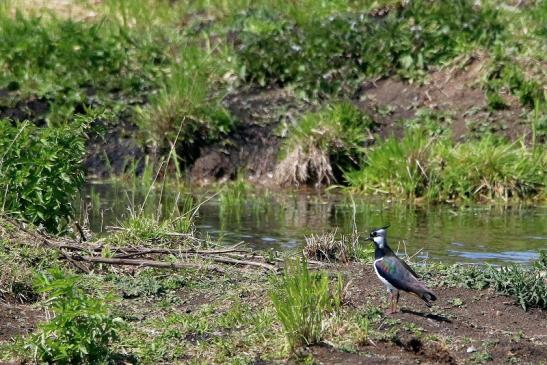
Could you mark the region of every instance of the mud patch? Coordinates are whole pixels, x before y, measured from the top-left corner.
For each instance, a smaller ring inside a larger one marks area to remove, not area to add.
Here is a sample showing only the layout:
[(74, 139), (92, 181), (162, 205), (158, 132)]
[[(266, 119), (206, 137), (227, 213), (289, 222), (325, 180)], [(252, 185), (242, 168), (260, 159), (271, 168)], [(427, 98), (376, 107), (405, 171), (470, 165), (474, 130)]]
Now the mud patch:
[(282, 121), (292, 123), (298, 115), (309, 107), (303, 102), (298, 100), (288, 89), (272, 89), (266, 90), (250, 89), (237, 92), (225, 98), (226, 106), (239, 122), (239, 126), (222, 141), (209, 146), (203, 146), (200, 150), (199, 156), (190, 170), (190, 178), (192, 182), (202, 185), (219, 180), (233, 179), (237, 173), (242, 172), (250, 181), (259, 181), (264, 185), (272, 182), (274, 169), (277, 161), (277, 156), (282, 139), (275, 131)]
[(486, 96), (480, 86), (481, 78), (485, 73), (488, 61), (487, 56), (478, 53), (463, 59), (453, 62), (453, 66), (432, 72), (428, 77), (424, 85), (411, 84), (394, 77), (365, 82), (358, 93), (358, 105), (363, 109), (372, 114), (374, 118), (380, 125), (378, 132), (384, 138), (393, 135), (398, 138), (402, 138), (404, 127), (403, 120), (415, 117), (418, 109), (425, 108), (449, 113), (452, 120), (452, 130), (454, 138), (461, 139), (473, 134), (478, 135), (485, 132), (491, 132), (500, 134), (514, 140), (525, 134), (529, 139), (531, 132), (528, 124), (525, 118), (525, 109), (520, 106), (517, 98), (509, 94), (502, 96), (507, 107), (501, 110), (493, 110), (489, 108)]
[(88, 176), (92, 178), (106, 178), (112, 175), (118, 175), (122, 174), (130, 169), (138, 175), (142, 173), (144, 166), (145, 150), (137, 139), (138, 133), (138, 128), (133, 123), (129, 122), (131, 115), (122, 115), (117, 122), (110, 122), (98, 119), (93, 121), (91, 126), (92, 131), (87, 142), (87, 149), (85, 163)]
[(32, 121), (37, 127), (46, 126), (46, 116), (49, 111), (49, 104), (46, 98), (31, 97), (25, 100), (21, 100), (17, 94), (5, 89), (0, 89), (0, 119), (8, 119), (14, 122), (21, 122), (27, 120)]
[(36, 324), (44, 319), (43, 314), (39, 311), (27, 305), (12, 304), (0, 303), (0, 342), (8, 341), (16, 336), (25, 335), (32, 332), (36, 328)]
[[(383, 334), (394, 330), (397, 336), (391, 341), (378, 346), (395, 346), (413, 356), (417, 356), (426, 362), (452, 364), (474, 361), (480, 357), (490, 358), (496, 363), (523, 361), (527, 363), (539, 363), (547, 357), (547, 312), (536, 308), (526, 312), (514, 303), (511, 298), (488, 291), (480, 291), (461, 288), (451, 288), (440, 287), (432, 288), (438, 298), (433, 307), (429, 310), (418, 297), (402, 293), (400, 304), (400, 312), (390, 316), (386, 316), (376, 330)], [(384, 307), (386, 297), (385, 288), (377, 280), (371, 267), (359, 266), (348, 271), (353, 284), (350, 290), (348, 300), (356, 308), (372, 304)], [(427, 342), (427, 338), (436, 340)]]

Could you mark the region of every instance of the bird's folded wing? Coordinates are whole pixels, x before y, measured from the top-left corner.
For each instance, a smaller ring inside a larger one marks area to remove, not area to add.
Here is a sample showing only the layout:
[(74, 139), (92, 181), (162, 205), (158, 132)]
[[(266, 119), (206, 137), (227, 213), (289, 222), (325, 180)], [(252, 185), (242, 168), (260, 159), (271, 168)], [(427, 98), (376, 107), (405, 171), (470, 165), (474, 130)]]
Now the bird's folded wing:
[(407, 291), (414, 292), (420, 289), (422, 285), (416, 278), (397, 257), (387, 256), (380, 260), (377, 260), (374, 264), (379, 274), (392, 285), (397, 289)]

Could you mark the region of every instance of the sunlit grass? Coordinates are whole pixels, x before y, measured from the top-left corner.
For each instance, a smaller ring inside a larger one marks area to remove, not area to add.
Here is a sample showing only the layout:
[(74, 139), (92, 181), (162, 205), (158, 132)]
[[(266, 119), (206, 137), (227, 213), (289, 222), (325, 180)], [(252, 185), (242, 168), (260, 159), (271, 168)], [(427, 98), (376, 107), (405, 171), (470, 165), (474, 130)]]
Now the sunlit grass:
[(334, 183), (342, 170), (358, 166), (363, 155), (365, 142), (373, 125), (372, 119), (348, 102), (342, 102), (333, 104), (320, 111), (304, 115), (296, 124), (288, 129), (288, 137), (284, 142), (281, 155), (281, 160), (276, 169), (276, 178), (280, 184), (292, 184), (296, 185), (314, 183), (318, 185)]
[(285, 271), (274, 289), (269, 293), (276, 311), (277, 317), (283, 327), (289, 352), (293, 351), (300, 346), (318, 343), (322, 338), (325, 318), (340, 308), (342, 297), (342, 293), (344, 284), (340, 276), (332, 288), (327, 273), (320, 273), (310, 272), (306, 259), (287, 260)]
[(545, 191), (547, 164), (547, 154), (543, 148), (530, 148), (520, 142), (507, 143), (493, 136), (487, 136), (478, 141), (471, 140), (466, 142), (456, 143), (444, 136), (431, 138), (421, 131), (408, 133), (401, 141), (391, 138), (380, 144), (369, 153), (362, 170), (347, 173), (347, 178), (353, 188), (365, 193), (374, 194), (388, 194), (412, 198), (426, 198), (436, 201), (440, 200), (467, 199), (476, 200), (542, 197)]

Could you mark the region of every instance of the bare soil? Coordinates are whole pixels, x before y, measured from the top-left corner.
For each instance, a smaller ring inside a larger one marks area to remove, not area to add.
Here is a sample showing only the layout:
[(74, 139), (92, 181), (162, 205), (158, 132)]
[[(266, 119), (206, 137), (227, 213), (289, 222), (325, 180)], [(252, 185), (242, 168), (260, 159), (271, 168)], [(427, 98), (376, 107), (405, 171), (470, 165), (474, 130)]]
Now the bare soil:
[(192, 182), (203, 185), (214, 181), (234, 178), (239, 170), (244, 170), (248, 178), (252, 181), (268, 184), (272, 182), (274, 169), (277, 163), (277, 157), (282, 138), (278, 129), (283, 122), (292, 123), (299, 114), (311, 107), (298, 100), (288, 89), (270, 89), (264, 90), (252, 88), (247, 90), (241, 90), (226, 97), (225, 104), (232, 114), (239, 122), (235, 130), (223, 140), (215, 144), (201, 147), (199, 156), (190, 168), (190, 178)]
[[(507, 107), (500, 110), (492, 110), (488, 105), (485, 93), (480, 86), (481, 77), (485, 76), (485, 70), (489, 61), (484, 54), (476, 53), (453, 63), (451, 67), (447, 67), (430, 73), (423, 84), (405, 82), (395, 77), (365, 82), (361, 87), (359, 95), (359, 104), (362, 109), (371, 113), (379, 124), (378, 131), (383, 138), (393, 135), (397, 137), (402, 137), (404, 125), (401, 120), (413, 118), (418, 110), (422, 108), (447, 112), (453, 121), (451, 126), (454, 138), (461, 139), (475, 133), (494, 132), (515, 139), (525, 135), (530, 138), (531, 131), (526, 119), (526, 110), (520, 106), (518, 99), (508, 93), (502, 95)], [(468, 125), (465, 121), (472, 121)]]
[[(547, 359), (547, 312), (536, 308), (526, 312), (510, 298), (487, 291), (481, 291), (459, 288), (433, 288), (438, 298), (431, 310), (419, 299), (413, 295), (401, 294), (400, 311), (383, 319), (380, 324), (370, 330), (387, 332), (394, 327), (398, 330), (394, 338), (360, 347), (356, 353), (347, 353), (325, 345), (312, 347), (311, 351), (319, 363), (328, 364), (417, 364), (462, 364), (480, 362), (482, 358), (494, 364), (516, 363), (521, 364), (539, 364)], [(359, 308), (368, 303), (383, 303), (386, 299), (386, 292), (384, 286), (377, 279), (371, 267), (360, 265), (349, 270), (351, 281), (348, 305)]]
[(25, 335), (32, 332), (35, 328), (37, 322), (41, 321), (44, 317), (42, 312), (29, 305), (25, 304), (4, 303), (0, 302), (0, 343), (7, 341), (16, 336)]

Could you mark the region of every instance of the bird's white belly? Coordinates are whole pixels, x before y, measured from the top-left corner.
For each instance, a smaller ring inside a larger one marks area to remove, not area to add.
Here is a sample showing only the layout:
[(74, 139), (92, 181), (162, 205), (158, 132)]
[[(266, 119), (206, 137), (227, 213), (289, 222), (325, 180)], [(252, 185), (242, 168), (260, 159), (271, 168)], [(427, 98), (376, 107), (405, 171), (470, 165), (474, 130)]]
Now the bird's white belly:
[(378, 271), (375, 264), (383, 259), (379, 259), (374, 261), (373, 265), (375, 272), (378, 277), (384, 284), (389, 292), (393, 291), (397, 291), (397, 289), (392, 285), (378, 273)]

